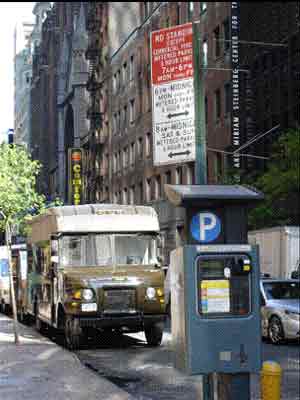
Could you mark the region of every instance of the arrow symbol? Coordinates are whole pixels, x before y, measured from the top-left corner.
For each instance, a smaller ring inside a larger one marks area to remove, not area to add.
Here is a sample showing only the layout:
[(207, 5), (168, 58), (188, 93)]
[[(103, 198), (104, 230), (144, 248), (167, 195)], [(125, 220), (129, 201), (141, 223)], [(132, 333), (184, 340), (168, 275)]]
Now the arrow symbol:
[(169, 113), (167, 117), (170, 119), (174, 117), (185, 115), (187, 116), (189, 113), (187, 110), (185, 112), (170, 114)]
[(182, 155), (189, 155), (191, 152), (188, 150), (184, 152), (170, 153), (169, 152), (168, 157), (173, 158), (171, 157)]

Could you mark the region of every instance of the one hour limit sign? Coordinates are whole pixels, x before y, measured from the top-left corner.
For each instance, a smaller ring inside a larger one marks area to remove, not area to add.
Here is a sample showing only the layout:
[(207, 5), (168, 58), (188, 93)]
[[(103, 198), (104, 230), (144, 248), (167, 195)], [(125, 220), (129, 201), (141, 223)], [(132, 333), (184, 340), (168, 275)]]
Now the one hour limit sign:
[(153, 153), (154, 157), (153, 162), (156, 166), (165, 164), (169, 164), (192, 161), (195, 161), (195, 127), (194, 94), (193, 63), (193, 42), (192, 23), (182, 25), (151, 32), (151, 66), (152, 88), (152, 111), (153, 133)]

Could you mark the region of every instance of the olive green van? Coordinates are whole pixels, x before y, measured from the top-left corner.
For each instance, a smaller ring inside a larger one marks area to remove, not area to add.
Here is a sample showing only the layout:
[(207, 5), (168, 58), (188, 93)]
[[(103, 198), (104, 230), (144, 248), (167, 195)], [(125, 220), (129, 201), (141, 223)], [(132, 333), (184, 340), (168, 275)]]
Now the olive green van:
[[(32, 265), (28, 265), (27, 299), (24, 311), (30, 313), (35, 317), (37, 329), (41, 330), (46, 324), (64, 332), (67, 346), (72, 349), (78, 348), (82, 340), (97, 330), (106, 331), (115, 330), (123, 332), (136, 332), (144, 330), (148, 345), (158, 346), (161, 342), (165, 318), (164, 273), (159, 262), (159, 224), (156, 212), (152, 207), (106, 204), (92, 204), (90, 205), (68, 206), (49, 208), (45, 214), (33, 218), (29, 240), (32, 250)], [(29, 280), (34, 276), (34, 282)]]

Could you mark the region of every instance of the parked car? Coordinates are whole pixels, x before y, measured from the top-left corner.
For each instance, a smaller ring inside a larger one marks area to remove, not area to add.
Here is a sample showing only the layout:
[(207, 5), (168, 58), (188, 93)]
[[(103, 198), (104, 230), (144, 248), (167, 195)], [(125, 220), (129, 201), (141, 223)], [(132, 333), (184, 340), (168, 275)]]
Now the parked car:
[(262, 279), (260, 284), (261, 298), (262, 330), (263, 337), (268, 337), (273, 344), (280, 344), (286, 339), (300, 339), (300, 282), (296, 280)]

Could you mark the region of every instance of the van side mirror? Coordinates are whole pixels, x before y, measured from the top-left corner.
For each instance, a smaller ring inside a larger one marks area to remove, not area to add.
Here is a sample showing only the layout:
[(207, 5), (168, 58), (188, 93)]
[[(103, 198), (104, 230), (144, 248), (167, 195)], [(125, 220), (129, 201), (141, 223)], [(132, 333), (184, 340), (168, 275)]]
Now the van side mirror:
[(163, 246), (163, 240), (161, 236), (162, 235), (158, 235), (156, 239), (157, 247), (157, 248), (161, 249)]
[(58, 239), (51, 238), (51, 258), (57, 256), (58, 259)]

